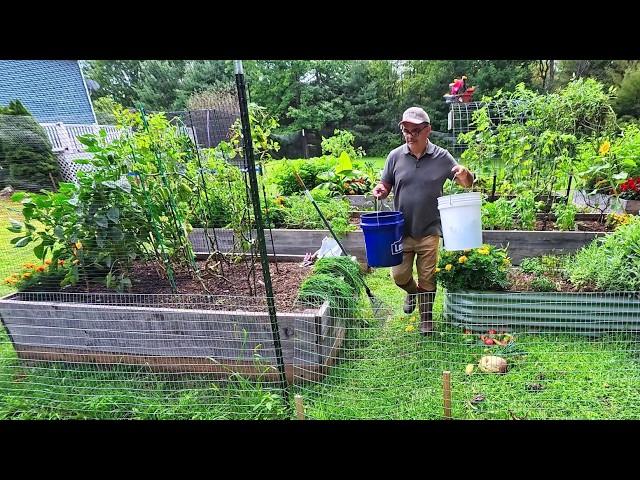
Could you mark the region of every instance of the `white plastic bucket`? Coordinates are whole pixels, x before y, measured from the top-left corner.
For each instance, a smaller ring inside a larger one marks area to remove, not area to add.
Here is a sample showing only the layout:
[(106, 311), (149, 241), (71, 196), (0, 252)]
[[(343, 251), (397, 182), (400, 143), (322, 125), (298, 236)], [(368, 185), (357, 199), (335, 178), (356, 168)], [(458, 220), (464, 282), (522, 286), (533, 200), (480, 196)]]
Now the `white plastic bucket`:
[(480, 192), (471, 192), (469, 193), (459, 194), (444, 196), (438, 198), (438, 208), (440, 212), (444, 245), (443, 249), (453, 251), (482, 247), (481, 205), (482, 199)]

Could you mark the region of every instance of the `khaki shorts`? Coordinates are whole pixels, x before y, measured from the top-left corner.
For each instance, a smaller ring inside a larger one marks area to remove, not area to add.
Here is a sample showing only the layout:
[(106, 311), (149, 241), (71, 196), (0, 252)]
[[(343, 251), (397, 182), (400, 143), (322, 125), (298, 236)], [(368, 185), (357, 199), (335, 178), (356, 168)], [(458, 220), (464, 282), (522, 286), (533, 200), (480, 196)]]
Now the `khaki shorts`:
[(403, 238), (403, 260), (400, 265), (392, 267), (391, 273), (394, 280), (397, 285), (405, 285), (412, 280), (414, 259), (416, 257), (416, 264), (418, 275), (418, 287), (423, 290), (432, 291), (436, 290), (435, 275), (435, 270), (437, 262), (440, 239), (440, 235), (431, 235), (420, 238), (415, 238), (407, 236)]

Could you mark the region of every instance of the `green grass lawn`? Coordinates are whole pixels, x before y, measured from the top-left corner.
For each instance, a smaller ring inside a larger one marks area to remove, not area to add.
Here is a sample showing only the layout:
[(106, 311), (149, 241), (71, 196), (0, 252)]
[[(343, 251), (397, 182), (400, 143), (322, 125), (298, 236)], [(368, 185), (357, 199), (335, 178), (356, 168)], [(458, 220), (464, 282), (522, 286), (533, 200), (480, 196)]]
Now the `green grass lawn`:
[(383, 169), (386, 159), (386, 157), (370, 157), (366, 156), (361, 160), (372, 163), (376, 169)]
[[(308, 417), (322, 419), (376, 418), (411, 419), (437, 419), (443, 416), (442, 372), (451, 371), (452, 413), (454, 418), (481, 419), (575, 419), (603, 419), (638, 418), (637, 408), (640, 404), (640, 366), (637, 355), (637, 338), (621, 336), (589, 340), (579, 336), (543, 334), (535, 335), (516, 335), (515, 352), (502, 354), (511, 365), (506, 375), (482, 373), (476, 368), (470, 376), (464, 372), (467, 364), (476, 364), (481, 356), (499, 348), (465, 344), (461, 329), (442, 323), (441, 316), (443, 296), (439, 293), (434, 310), (440, 321), (435, 336), (424, 339), (417, 334), (418, 319), (417, 312), (409, 316), (400, 313), (386, 322), (383, 327), (354, 331), (343, 355), (350, 360), (339, 363), (322, 383), (310, 383), (299, 387)], [(367, 279), (372, 289), (400, 312), (403, 296), (389, 278), (389, 269), (379, 269)], [(412, 325), (417, 329), (407, 333), (407, 325)]]
[(5, 284), (4, 279), (14, 273), (18, 273), (24, 262), (39, 262), (33, 254), (33, 245), (22, 248), (15, 248), (9, 241), (17, 235), (7, 230), (10, 225), (9, 220), (10, 218), (22, 221), (21, 204), (2, 198), (0, 202), (0, 296), (3, 296), (15, 290), (12, 286)]

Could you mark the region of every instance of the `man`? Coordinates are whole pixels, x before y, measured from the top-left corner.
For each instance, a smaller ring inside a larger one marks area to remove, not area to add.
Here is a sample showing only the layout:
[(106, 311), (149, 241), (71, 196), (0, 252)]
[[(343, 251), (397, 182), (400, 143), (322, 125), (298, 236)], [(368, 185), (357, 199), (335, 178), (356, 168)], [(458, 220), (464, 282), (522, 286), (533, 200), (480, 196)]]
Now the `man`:
[[(429, 116), (421, 107), (411, 107), (405, 111), (399, 125), (407, 143), (389, 152), (380, 182), (371, 193), (378, 199), (385, 199), (393, 187), (395, 209), (404, 213), (403, 249), (403, 260), (401, 264), (392, 268), (392, 275), (396, 284), (407, 292), (403, 311), (408, 314), (413, 312), (417, 301), (420, 313), (420, 331), (422, 335), (427, 335), (433, 331), (432, 310), (436, 290), (435, 273), (440, 238), (442, 234), (439, 212), (437, 206), (437, 198), (442, 195), (443, 186), (446, 179), (454, 180), (463, 187), (470, 187), (473, 183), (473, 176), (467, 168), (459, 164), (448, 151), (429, 142), (431, 127)], [(415, 257), (418, 276), (418, 284), (413, 277), (413, 267)]]

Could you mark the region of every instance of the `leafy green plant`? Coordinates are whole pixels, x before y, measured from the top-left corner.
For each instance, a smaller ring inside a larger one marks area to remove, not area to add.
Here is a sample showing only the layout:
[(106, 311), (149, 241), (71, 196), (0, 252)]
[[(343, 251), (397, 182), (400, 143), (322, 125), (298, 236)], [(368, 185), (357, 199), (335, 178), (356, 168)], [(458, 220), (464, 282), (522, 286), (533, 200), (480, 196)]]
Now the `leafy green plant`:
[(566, 265), (567, 275), (570, 281), (578, 288), (591, 288), (606, 291), (637, 291), (640, 287), (640, 221), (635, 216), (632, 221), (625, 225), (620, 226), (617, 230), (603, 238), (597, 238), (588, 245), (577, 252)]
[(546, 292), (557, 291), (557, 287), (555, 283), (547, 277), (543, 276), (539, 276), (532, 280), (530, 286), (533, 291)]
[[(279, 205), (270, 210), (276, 227), (294, 229), (322, 229), (326, 228), (313, 205), (305, 195), (295, 194), (288, 197), (282, 197)], [(347, 200), (330, 197), (327, 191), (315, 189), (310, 193), (316, 201), (320, 209), (336, 234), (340, 235), (357, 228), (349, 223), (349, 213), (350, 205)]]
[(324, 182), (320, 184), (315, 189), (323, 189), (329, 191), (333, 195), (362, 195), (371, 191), (373, 187), (373, 180), (361, 171), (354, 168), (350, 158), (347, 153), (342, 152), (339, 158), (335, 169), (319, 174), (318, 178)]
[(521, 270), (525, 273), (531, 274), (540, 275), (544, 273), (544, 266), (543, 268), (541, 257), (529, 257), (531, 258), (526, 258), (522, 260), (519, 266)]
[(78, 184), (61, 183), (57, 193), (19, 194), (13, 198), (23, 203), (24, 225), (12, 225), (13, 232), (21, 235), (13, 240), (17, 248), (33, 243), (36, 257), (43, 260), (50, 254), (53, 261), (63, 260), (68, 270), (60, 286), (77, 283), (82, 277), (88, 285), (90, 280), (105, 284), (108, 288), (125, 289), (131, 286), (130, 272), (134, 264), (141, 260), (154, 259), (158, 268), (166, 273), (172, 282), (175, 268), (195, 269), (194, 254), (187, 236), (191, 228), (187, 219), (190, 214), (196, 183), (188, 178), (189, 162), (194, 160), (188, 137), (183, 134), (162, 115), (143, 116), (139, 113), (122, 109), (114, 111), (123, 130), (120, 137), (110, 142), (106, 141), (106, 132), (78, 137), (91, 157), (76, 162), (93, 167), (88, 172), (78, 171)]
[(361, 147), (354, 147), (355, 136), (351, 132), (344, 130), (334, 129), (334, 135), (328, 138), (322, 137), (321, 146), (323, 154), (339, 158), (344, 153), (352, 159), (358, 159), (364, 157), (366, 153)]
[(523, 192), (518, 195), (515, 200), (515, 209), (518, 219), (519, 228), (526, 230), (533, 230), (535, 225), (536, 217), (536, 204), (533, 192)]
[(279, 160), (269, 162), (265, 168), (268, 172), (269, 182), (275, 184), (282, 195), (287, 196), (297, 193), (301, 193), (303, 190), (296, 180), (294, 172), (298, 173), (308, 189), (312, 190), (322, 182), (319, 177), (322, 173), (334, 168), (337, 163), (337, 159), (333, 157), (315, 157), (317, 158), (292, 160)]
[(449, 291), (472, 290), (504, 290), (508, 284), (507, 274), (510, 262), (505, 249), (499, 249), (490, 245), (484, 245), (480, 248), (461, 251), (452, 251), (440, 250), (436, 271), (436, 277), (439, 283)]
[(493, 229), (508, 230), (513, 228), (514, 224), (514, 209), (513, 202), (502, 197), (494, 202), (482, 202), (482, 224), (484, 229)]
[(575, 230), (575, 219), (577, 211), (577, 207), (572, 203), (559, 202), (561, 203), (556, 203), (553, 207), (553, 211), (556, 216), (556, 225), (559, 230)]

